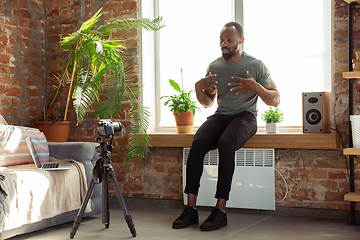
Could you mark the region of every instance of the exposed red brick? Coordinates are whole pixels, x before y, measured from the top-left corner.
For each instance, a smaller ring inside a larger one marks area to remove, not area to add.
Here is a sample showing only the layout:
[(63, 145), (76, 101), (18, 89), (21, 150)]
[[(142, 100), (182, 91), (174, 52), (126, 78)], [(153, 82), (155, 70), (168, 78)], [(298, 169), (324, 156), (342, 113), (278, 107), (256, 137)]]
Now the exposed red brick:
[(36, 10), (41, 10), (42, 8), (42, 3), (40, 2), (32, 1), (31, 4), (31, 8), (35, 9)]
[(23, 18), (29, 18), (31, 17), (27, 10), (25, 9), (17, 9), (13, 10), (13, 15), (15, 16), (19, 16)]
[(27, 1), (19, 1), (19, 5), (21, 9), (22, 8), (27, 9), (28, 8), (27, 3)]
[(40, 44), (38, 42), (34, 42), (33, 44), (33, 48), (36, 49), (40, 49)]
[(5, 65), (0, 64), (0, 73), (3, 73), (14, 74), (14, 67), (12, 67)]
[(0, 62), (3, 63), (9, 63), (10, 61), (10, 56), (9, 55), (1, 54), (0, 55)]
[(16, 6), (17, 5), (17, 1), (19, 0), (7, 0), (6, 3), (8, 3), (8, 4)]
[(121, 3), (108, 3), (110, 4), (105, 4), (103, 10), (104, 12), (109, 11), (113, 11), (122, 10), (123, 8), (123, 4)]
[(136, 2), (124, 2), (123, 5), (123, 9), (126, 10), (137, 10), (138, 8), (138, 3)]
[(345, 192), (325, 192), (325, 200), (328, 201), (343, 201), (344, 199)]
[(0, 74), (1, 81), (0, 82), (3, 84), (9, 84), (10, 82), (10, 75), (8, 74)]
[(129, 183), (125, 184), (125, 191), (129, 191), (136, 192), (143, 191), (143, 185), (139, 183)]
[(343, 190), (341, 191), (345, 191), (349, 192), (350, 190), (349, 182), (342, 182), (340, 183), (339, 184), (339, 189)]
[(56, 8), (66, 7), (68, 4), (69, 3), (68, 0), (54, 0), (50, 1), (46, 1), (45, 4), (45, 8), (49, 9)]
[(28, 26), (30, 30), (31, 28), (35, 30), (37, 29), (37, 24), (33, 21), (29, 21), (29, 26)]
[(0, 43), (7, 44), (8, 42), (8, 37), (5, 35), (0, 35)]
[(5, 116), (9, 115), (7, 116), (16, 116), (18, 112), (18, 109), (10, 106), (9, 108), (4, 108), (0, 109), (0, 114)]
[(19, 21), (19, 26), (24, 27), (26, 28), (27, 26), (28, 19), (26, 18), (24, 18)]
[(326, 188), (330, 190), (334, 191), (338, 189), (338, 183), (334, 181), (326, 180), (328, 181), (320, 181), (320, 184)]
[(33, 67), (40, 68), (41, 67), (41, 63), (40, 65), (39, 61), (32, 61), (32, 63), (31, 63)]
[(1, 99), (0, 102), (1, 105), (4, 106), (10, 106), (11, 104), (11, 100), (9, 99)]
[(11, 81), (13, 85), (20, 85), (21, 84), (21, 80), (17, 77), (13, 75), (11, 77)]
[(26, 38), (30, 38), (31, 34), (31, 30), (27, 28), (24, 28), (20, 27), (18, 28), (17, 29), (17, 34), (20, 36), (22, 36)]
[(24, 94), (23, 90), (19, 87), (6, 87), (5, 92), (7, 96), (11, 96), (20, 97), (24, 96)]
[(347, 175), (347, 173), (343, 171), (341, 172), (337, 172), (335, 173), (330, 171), (329, 174), (329, 179), (346, 179)]
[(40, 92), (38, 89), (34, 88), (30, 88), (29, 91), (29, 96), (39, 96)]
[(318, 179), (325, 179), (327, 178), (327, 174), (325, 170), (321, 169), (310, 169), (308, 175), (309, 178)]
[(39, 51), (31, 51), (29, 55), (31, 56), (29, 57), (35, 58), (39, 58), (40, 54)]
[(182, 170), (181, 166), (176, 166), (178, 167), (168, 167), (167, 169), (167, 173), (170, 174), (182, 174)]

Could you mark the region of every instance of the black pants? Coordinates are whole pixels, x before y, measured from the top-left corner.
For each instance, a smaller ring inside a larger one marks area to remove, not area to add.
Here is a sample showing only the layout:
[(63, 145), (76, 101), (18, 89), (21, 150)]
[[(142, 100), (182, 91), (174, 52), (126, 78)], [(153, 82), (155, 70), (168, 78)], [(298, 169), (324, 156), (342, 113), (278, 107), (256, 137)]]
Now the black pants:
[(231, 188), (231, 184), (235, 166), (234, 158), (236, 150), (240, 149), (257, 131), (257, 121), (255, 115), (249, 112), (244, 112), (234, 115), (222, 115), (216, 114), (209, 117), (201, 126), (197, 131), (194, 137), (188, 156), (186, 172), (186, 182), (185, 193), (191, 193), (197, 195), (200, 185), (200, 180), (203, 170), (203, 160), (208, 151), (213, 150), (218, 148), (219, 154), (218, 176), (217, 189), (215, 198), (229, 199), (229, 195)]

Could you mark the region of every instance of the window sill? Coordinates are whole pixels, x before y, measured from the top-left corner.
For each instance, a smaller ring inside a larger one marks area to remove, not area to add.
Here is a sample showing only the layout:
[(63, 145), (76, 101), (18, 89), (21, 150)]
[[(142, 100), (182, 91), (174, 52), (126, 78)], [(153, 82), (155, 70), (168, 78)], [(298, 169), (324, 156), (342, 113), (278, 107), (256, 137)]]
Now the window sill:
[[(284, 133), (274, 134), (258, 133), (250, 139), (244, 146), (244, 148), (262, 148), (291, 149), (340, 149), (340, 136), (336, 133), (310, 134), (312, 133)], [(151, 139), (149, 143), (153, 147), (190, 147), (191, 145), (194, 134), (161, 133), (148, 133)]]

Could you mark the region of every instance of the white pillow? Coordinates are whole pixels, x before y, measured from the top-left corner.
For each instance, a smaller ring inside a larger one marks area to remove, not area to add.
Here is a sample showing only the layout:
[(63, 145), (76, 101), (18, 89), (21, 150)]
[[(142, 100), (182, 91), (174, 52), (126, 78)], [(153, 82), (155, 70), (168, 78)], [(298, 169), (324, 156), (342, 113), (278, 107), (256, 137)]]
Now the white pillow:
[(5, 119), (3, 118), (1, 114), (0, 115), (0, 124), (7, 125), (7, 123)]

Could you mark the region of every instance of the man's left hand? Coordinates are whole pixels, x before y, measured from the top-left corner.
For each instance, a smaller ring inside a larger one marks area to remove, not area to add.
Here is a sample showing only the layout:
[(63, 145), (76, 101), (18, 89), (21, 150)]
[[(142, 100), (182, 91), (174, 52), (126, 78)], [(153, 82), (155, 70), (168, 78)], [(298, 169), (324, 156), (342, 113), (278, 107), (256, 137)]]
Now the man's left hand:
[(238, 90), (236, 93), (236, 95), (240, 94), (241, 92), (248, 91), (254, 91), (255, 88), (258, 83), (250, 76), (248, 70), (246, 73), (246, 78), (237, 77), (233, 77), (231, 78), (238, 81), (236, 82), (228, 83), (228, 86), (236, 86), (232, 88), (231, 87), (230, 91), (234, 91)]

